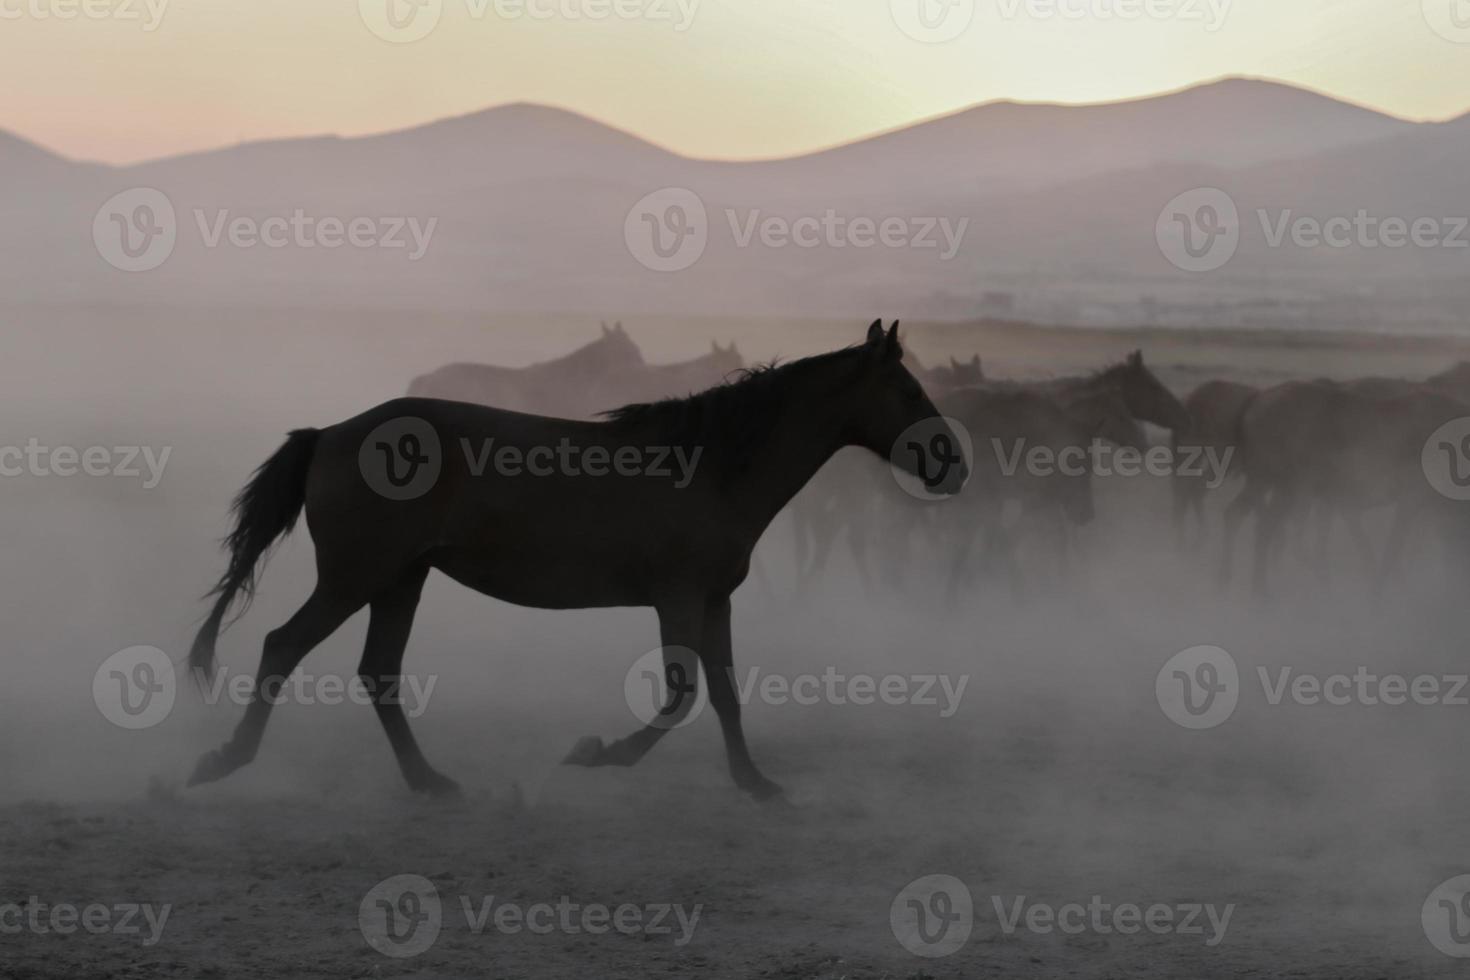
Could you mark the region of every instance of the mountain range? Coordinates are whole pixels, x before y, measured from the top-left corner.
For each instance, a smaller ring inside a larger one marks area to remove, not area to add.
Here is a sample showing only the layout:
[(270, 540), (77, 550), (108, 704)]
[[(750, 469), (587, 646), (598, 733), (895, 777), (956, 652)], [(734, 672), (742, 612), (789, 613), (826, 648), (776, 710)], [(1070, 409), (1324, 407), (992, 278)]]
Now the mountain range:
[[(1083, 106), (993, 102), (799, 157), (741, 162), (690, 159), (570, 111), (518, 103), (380, 135), (263, 141), (120, 167), (72, 161), (0, 131), (1, 287), (11, 303), (88, 302), (581, 311), (593, 314), (646, 311), (861, 316), (877, 310), (912, 318), (963, 319), (986, 316), (1084, 323), (1457, 328), (1466, 301), (1470, 232), (1455, 232), (1456, 216), (1470, 212), (1470, 117), (1418, 124), (1272, 81), (1229, 79), (1147, 99)], [(1239, 245), (1220, 267), (1188, 272), (1171, 261), (1166, 204), (1196, 187), (1223, 190), (1239, 215)], [(1436, 222), (1437, 243), (1399, 246), (1359, 234), (1342, 247), (1272, 239), (1301, 219), (1354, 218)], [(173, 212), (173, 245), (161, 263), (142, 272), (118, 269), (115, 236), (164, 216), (137, 210), (137, 187), (159, 191)], [(704, 245), (693, 264), (663, 272), (647, 238), (658, 226), (669, 245), (686, 225)], [(252, 239), (274, 217), (277, 230), (294, 218), (313, 229), (274, 248)], [(324, 219), (360, 227), (362, 245), (331, 246)], [(705, 212), (664, 208), (692, 196)], [(395, 223), (402, 246), (387, 247)], [(119, 193), (112, 214), (98, 212)]]

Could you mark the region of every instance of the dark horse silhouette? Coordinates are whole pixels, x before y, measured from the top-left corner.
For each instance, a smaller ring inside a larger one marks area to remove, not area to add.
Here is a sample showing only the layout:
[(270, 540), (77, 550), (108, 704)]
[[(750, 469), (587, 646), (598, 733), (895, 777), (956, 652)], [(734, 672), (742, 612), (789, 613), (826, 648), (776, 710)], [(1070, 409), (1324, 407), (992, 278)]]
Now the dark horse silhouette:
[[(258, 560), (304, 511), (315, 547), (318, 581), (306, 604), (265, 639), (253, 697), (229, 742), (199, 759), (189, 784), (215, 781), (253, 760), (277, 693), (304, 656), (365, 604), (371, 618), (359, 670), (409, 786), (430, 793), (455, 793), (459, 787), (428, 763), (393, 697), (421, 588), (432, 568), (480, 592), (522, 605), (545, 608), (653, 606), (659, 617), (665, 667), (664, 717), (609, 745), (594, 737), (579, 740), (566, 762), (588, 766), (633, 765), (688, 711), (699, 670), (679, 662), (680, 651), (697, 654), (723, 731), (731, 774), (738, 787), (763, 800), (781, 793), (754, 765), (747, 750), (731, 673), (730, 596), (748, 573), (753, 546), (775, 515), (840, 447), (859, 445), (919, 476), (941, 493), (957, 493), (967, 474), (953, 458), (939, 467), (909, 440), (895, 445), (910, 427), (935, 428), (931, 446), (958, 445), (919, 384), (903, 366), (897, 332), (874, 321), (864, 344), (782, 365), (752, 369), (743, 378), (682, 399), (627, 406), (601, 421), (568, 421), (449, 401), (401, 397), (327, 429), (299, 429), (259, 468), (235, 501), (229, 567), (211, 594), (218, 597), (189, 654), (196, 679), (205, 681), (215, 670), (214, 646), (225, 614), (238, 594), (250, 598)], [(703, 453), (688, 482), (564, 471), (528, 475), (536, 450), (569, 446), (606, 462), (648, 447), (674, 447)], [(481, 447), (493, 444), (497, 454), (509, 447), (520, 452), (529, 468), (519, 476), (475, 467)]]

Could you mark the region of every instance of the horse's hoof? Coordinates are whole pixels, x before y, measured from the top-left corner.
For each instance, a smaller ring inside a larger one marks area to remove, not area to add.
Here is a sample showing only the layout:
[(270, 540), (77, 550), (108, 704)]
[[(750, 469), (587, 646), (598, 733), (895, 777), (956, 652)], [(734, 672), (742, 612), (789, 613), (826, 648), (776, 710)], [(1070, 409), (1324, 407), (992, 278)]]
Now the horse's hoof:
[(416, 779), (412, 787), (416, 791), (438, 799), (457, 799), (462, 798), (462, 792), (458, 783), (454, 780), (439, 773), (430, 771)]
[(792, 806), (785, 796), (782, 787), (776, 783), (767, 779), (761, 779), (760, 781), (751, 785), (744, 787), (754, 800), (776, 806)]
[(186, 785), (190, 787), (218, 780), (233, 771), (236, 767), (228, 763), (220, 750), (210, 750), (200, 757)]
[(562, 764), (589, 767), (599, 766), (603, 764), (605, 752), (603, 741), (599, 736), (587, 736), (579, 739), (572, 749), (562, 761)]

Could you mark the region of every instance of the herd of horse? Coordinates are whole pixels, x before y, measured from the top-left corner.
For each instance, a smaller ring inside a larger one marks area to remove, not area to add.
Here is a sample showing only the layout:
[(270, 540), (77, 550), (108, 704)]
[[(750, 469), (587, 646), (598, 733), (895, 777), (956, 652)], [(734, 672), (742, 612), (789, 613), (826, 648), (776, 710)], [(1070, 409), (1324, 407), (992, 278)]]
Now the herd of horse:
[[(903, 574), (917, 542), (946, 576), (952, 603), (976, 577), (998, 568), (1018, 587), (1024, 543), (1064, 571), (1078, 528), (1094, 519), (1094, 471), (1014, 465), (1023, 453), (1079, 451), (1103, 444), (1142, 455), (1161, 447), (1163, 429), (1174, 460), (1187, 449), (1218, 451), (1221, 507), (1206, 507), (1212, 487), (1201, 474), (1176, 469), (1169, 475), (1179, 547), (1198, 548), (1210, 513), (1220, 510), (1220, 573), (1228, 581), (1234, 537), (1247, 516), (1255, 520), (1253, 585), (1261, 590), (1291, 528), (1313, 527), (1319, 568), (1335, 523), (1342, 521), (1380, 582), (1400, 559), (1409, 533), (1444, 510), (1420, 463), (1427, 436), (1448, 421), (1470, 415), (1470, 363), (1419, 382), (1384, 378), (1291, 381), (1266, 388), (1210, 380), (1180, 401), (1135, 352), (1090, 374), (1032, 382), (986, 378), (979, 355), (928, 368), (902, 343), (897, 327), (874, 322), (856, 345), (784, 364), (747, 365), (733, 344), (678, 364), (649, 364), (619, 322), (565, 357), (521, 368), (457, 362), (416, 378), (402, 397), (326, 429), (297, 429), (257, 471), (235, 501), (228, 567), (213, 591), (215, 603), (190, 652), (190, 666), (201, 681), (214, 673), (216, 639), (232, 604), (251, 595), (258, 563), (304, 512), (315, 547), (318, 582), (303, 607), (266, 637), (252, 701), (229, 742), (199, 759), (190, 785), (219, 779), (253, 759), (278, 690), (306, 654), (363, 606), (371, 610), (360, 673), (408, 784), (418, 791), (452, 794), (458, 787), (428, 763), (393, 697), (420, 592), (433, 569), (473, 589), (516, 604), (542, 608), (650, 606), (658, 613), (666, 679), (664, 706), (644, 727), (615, 742), (581, 738), (564, 761), (581, 766), (631, 766), (687, 714), (701, 672), (723, 731), (732, 778), (759, 800), (781, 795), (749, 757), (731, 676), (730, 595), (752, 573), (756, 545), (779, 514), (790, 513), (798, 589), (821, 577), (838, 541), (845, 541), (866, 588)], [(589, 470), (551, 468), (524, 479), (487, 479), (476, 445), (528, 460), (552, 447), (619, 464), (671, 449), (700, 462), (683, 484), (631, 469), (641, 479), (588, 479)], [(1393, 514), (1387, 542), (1375, 555), (1363, 517), (1379, 507)], [(940, 445), (969, 447), (963, 457), (908, 451), (921, 427)], [(937, 507), (917, 500), (903, 473), (948, 502)], [(412, 493), (401, 493), (400, 463), (409, 475), (432, 470)]]
[[(1301, 538), (1303, 557), (1319, 577), (1327, 574), (1333, 529), (1344, 528), (1368, 575), (1379, 586), (1397, 569), (1412, 533), (1444, 511), (1423, 474), (1420, 457), (1425, 438), (1440, 424), (1470, 414), (1470, 361), (1421, 381), (1382, 377), (1294, 380), (1264, 388), (1227, 380), (1206, 381), (1180, 400), (1144, 365), (1141, 351), (1088, 375), (1024, 382), (987, 378), (979, 355), (926, 367), (906, 345), (903, 361), (945, 416), (961, 424), (971, 438), (971, 488), (944, 508), (923, 509), (891, 481), (876, 476), (885, 463), (862, 451), (840, 451), (793, 500), (789, 512), (798, 590), (821, 581), (837, 545), (845, 545), (865, 590), (896, 582), (912, 570), (911, 552), (919, 545), (937, 557), (952, 602), (975, 580), (977, 543), (983, 568), (1004, 573), (1012, 588), (1022, 588), (1021, 553), (1030, 541), (1039, 560), (1064, 568), (1077, 529), (1095, 517), (1092, 473), (1043, 473), (1003, 465), (1006, 446), (1043, 447), (1053, 452), (1098, 441), (1143, 453), (1150, 447), (1145, 423), (1166, 433), (1174, 462), (1203, 450), (1228, 463), (1223, 485), (1201, 467), (1176, 466), (1170, 477), (1175, 541), (1187, 552), (1215, 540), (1220, 583), (1231, 581), (1240, 530), (1247, 517), (1256, 521), (1251, 586), (1262, 593), (1290, 538)], [(682, 363), (650, 365), (619, 322), (567, 356), (522, 368), (455, 363), (413, 380), (408, 393), (565, 417), (590, 418), (617, 406), (677, 397), (727, 382), (748, 368), (733, 343)], [(1376, 509), (1391, 514), (1382, 545), (1375, 547), (1364, 518)]]

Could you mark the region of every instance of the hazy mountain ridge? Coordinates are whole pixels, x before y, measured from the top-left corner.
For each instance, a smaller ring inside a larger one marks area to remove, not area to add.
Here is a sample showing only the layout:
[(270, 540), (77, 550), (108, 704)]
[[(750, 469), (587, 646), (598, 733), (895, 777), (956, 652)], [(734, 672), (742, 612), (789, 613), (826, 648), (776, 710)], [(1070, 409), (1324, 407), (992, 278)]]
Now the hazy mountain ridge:
[[(995, 102), (807, 155), (767, 162), (692, 160), (570, 111), (519, 103), (367, 137), (323, 136), (250, 143), (122, 167), (70, 162), (17, 138), (0, 135), (0, 166), (10, 178), (0, 193), (13, 260), (1, 278), (12, 300), (295, 302), (472, 308), (726, 311), (733, 305), (776, 314), (860, 312), (874, 304), (947, 319), (989, 313), (1080, 322), (1230, 323), (1240, 305), (1274, 307), (1287, 322), (1345, 303), (1369, 318), (1381, 316), (1362, 296), (1414, 281), (1416, 319), (1453, 317), (1461, 300), (1463, 262), (1455, 250), (1284, 249), (1263, 243), (1256, 209), (1302, 215), (1448, 216), (1467, 209), (1470, 115), (1444, 123), (1413, 123), (1279, 83), (1232, 79), (1146, 99), (1085, 107)], [(1153, 234), (1158, 213), (1175, 194), (1201, 186), (1221, 187), (1238, 202), (1242, 221), (1240, 250), (1225, 268), (1206, 274), (1180, 272), (1165, 259)], [(88, 239), (96, 209), (114, 192), (139, 185), (163, 190), (177, 213), (178, 243), (163, 266), (145, 274), (119, 272), (104, 263)], [(220, 232), (241, 215), (258, 221), (299, 211), (312, 218), (416, 219), (428, 234), (422, 256), (408, 260), (413, 244), (391, 249), (234, 247)], [(679, 273), (653, 272), (638, 263), (624, 240), (624, 224), (635, 201), (663, 187), (689, 187), (705, 205), (709, 239), (698, 262)], [(821, 218), (830, 212), (840, 221), (901, 217), (915, 234), (932, 218), (963, 234), (953, 258), (942, 260), (943, 237), (931, 248), (858, 247), (849, 240), (774, 247), (760, 233), (763, 219)]]

